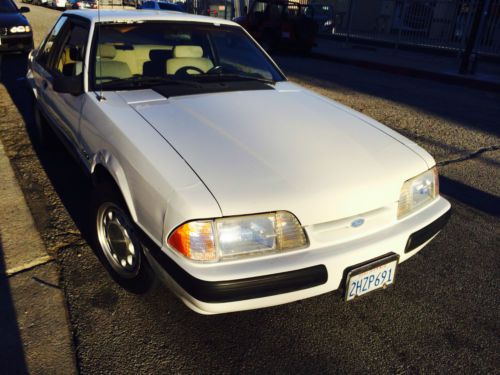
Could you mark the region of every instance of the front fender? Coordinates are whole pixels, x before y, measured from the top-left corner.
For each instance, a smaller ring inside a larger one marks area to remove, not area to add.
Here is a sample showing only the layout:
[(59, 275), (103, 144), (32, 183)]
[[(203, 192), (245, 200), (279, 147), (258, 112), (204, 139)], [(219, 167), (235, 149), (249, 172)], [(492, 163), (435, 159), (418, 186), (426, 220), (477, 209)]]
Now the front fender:
[(117, 159), (110, 153), (104, 150), (101, 150), (94, 155), (91, 164), (91, 174), (93, 175), (97, 166), (99, 165), (106, 169), (110, 175), (114, 180), (122, 195), (128, 208), (133, 220), (137, 223), (138, 220), (137, 215), (136, 208), (133, 201), (130, 189), (124, 170)]

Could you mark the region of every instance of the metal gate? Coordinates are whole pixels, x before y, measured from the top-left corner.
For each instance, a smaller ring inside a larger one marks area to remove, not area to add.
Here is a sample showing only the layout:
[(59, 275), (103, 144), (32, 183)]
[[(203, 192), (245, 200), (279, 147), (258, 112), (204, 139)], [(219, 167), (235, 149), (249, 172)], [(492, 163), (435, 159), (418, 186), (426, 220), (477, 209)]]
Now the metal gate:
[(491, 55), (500, 56), (500, 0), (334, 0), (335, 26), (332, 33), (335, 38), (379, 41), (395, 46), (408, 45), (450, 50), (463, 51), (470, 36), (472, 25), (478, 11), (483, 7), (474, 50), (484, 55)]

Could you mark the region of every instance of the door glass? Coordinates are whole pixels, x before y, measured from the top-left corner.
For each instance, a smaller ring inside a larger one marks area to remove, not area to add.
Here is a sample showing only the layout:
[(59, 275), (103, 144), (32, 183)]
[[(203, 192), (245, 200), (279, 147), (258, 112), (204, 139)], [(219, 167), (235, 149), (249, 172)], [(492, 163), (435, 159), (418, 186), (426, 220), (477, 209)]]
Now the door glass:
[(81, 75), (83, 71), (83, 64), (85, 53), (85, 45), (86, 47), (89, 32), (87, 28), (76, 24), (72, 24), (71, 29), (67, 38), (59, 53), (58, 57), (55, 63), (54, 70), (58, 73), (68, 77)]
[(46, 38), (37, 55), (36, 60), (40, 65), (46, 67), (48, 62), (48, 57), (55, 43), (57, 37), (60, 31), (67, 20), (67, 17), (61, 16), (57, 22), (51, 32)]

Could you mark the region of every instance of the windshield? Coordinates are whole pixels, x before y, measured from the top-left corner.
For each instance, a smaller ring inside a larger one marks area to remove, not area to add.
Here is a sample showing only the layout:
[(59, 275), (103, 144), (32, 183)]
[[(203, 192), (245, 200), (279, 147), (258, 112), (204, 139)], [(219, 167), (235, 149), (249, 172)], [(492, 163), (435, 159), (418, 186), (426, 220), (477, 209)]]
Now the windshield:
[(184, 81), (203, 83), (208, 81), (249, 80), (273, 82), (284, 80), (283, 76), (257, 46), (239, 27), (229, 26), (219, 26), (198, 23), (160, 22), (147, 22), (130, 24), (104, 24), (100, 27), (95, 54), (94, 73), (94, 86), (105, 90), (128, 89), (137, 87), (138, 83), (145, 85), (165, 84), (167, 80), (178, 83)]
[(0, 12), (5, 12), (3, 13), (10, 12), (17, 12), (18, 10), (14, 3), (10, 0), (0, 0)]

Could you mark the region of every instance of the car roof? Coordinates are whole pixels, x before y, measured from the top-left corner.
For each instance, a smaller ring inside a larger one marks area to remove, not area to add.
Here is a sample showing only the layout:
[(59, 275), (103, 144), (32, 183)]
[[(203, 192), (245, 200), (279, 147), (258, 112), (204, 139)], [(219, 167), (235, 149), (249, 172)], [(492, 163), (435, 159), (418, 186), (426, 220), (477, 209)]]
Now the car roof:
[(75, 15), (89, 20), (93, 23), (100, 22), (126, 22), (149, 21), (169, 21), (192, 22), (197, 22), (215, 24), (221, 24), (235, 26), (239, 26), (234, 22), (219, 18), (196, 15), (174, 11), (162, 10), (114, 10), (107, 9), (103, 10), (69, 10), (64, 12), (63, 14), (70, 15)]

